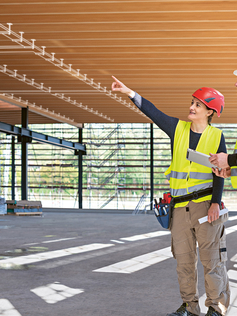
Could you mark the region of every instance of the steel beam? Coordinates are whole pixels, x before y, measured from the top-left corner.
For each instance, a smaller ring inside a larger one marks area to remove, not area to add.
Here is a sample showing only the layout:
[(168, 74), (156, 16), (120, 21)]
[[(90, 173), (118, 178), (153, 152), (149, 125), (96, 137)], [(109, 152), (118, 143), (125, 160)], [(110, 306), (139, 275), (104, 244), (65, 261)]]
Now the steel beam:
[(80, 151), (84, 154), (86, 153), (86, 149), (85, 145), (78, 143), (68, 141), (54, 137), (39, 133), (35, 132), (23, 127), (22, 128), (11, 125), (6, 123), (0, 122), (0, 132), (1, 132), (22, 137), (23, 136), (28, 137), (28, 140), (35, 140), (44, 143), (46, 143), (64, 148), (71, 149), (71, 150)]

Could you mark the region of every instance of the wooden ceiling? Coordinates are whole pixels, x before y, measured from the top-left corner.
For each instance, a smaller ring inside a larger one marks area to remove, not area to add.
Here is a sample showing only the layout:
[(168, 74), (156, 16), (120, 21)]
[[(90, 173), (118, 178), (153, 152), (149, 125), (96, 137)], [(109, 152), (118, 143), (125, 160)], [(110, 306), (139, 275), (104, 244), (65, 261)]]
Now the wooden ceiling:
[(237, 123), (237, 97), (235, 83), (237, 79), (233, 73), (237, 68), (237, 1), (191, 1), (163, 0), (144, 1), (136, 0), (94, 1), (2, 0), (0, 4), (0, 77), (1, 82), (0, 93), (0, 121), (12, 124), (19, 124), (21, 120), (20, 111), (21, 106), (28, 106), (30, 110), (29, 123), (47, 123), (62, 121), (78, 126), (82, 123), (139, 122), (149, 123), (151, 121), (134, 108), (126, 96), (111, 93), (112, 74), (132, 89), (151, 101), (160, 109), (169, 115), (186, 120), (192, 93), (200, 87), (213, 87), (225, 95), (226, 106), (220, 118), (214, 117), (214, 123)]

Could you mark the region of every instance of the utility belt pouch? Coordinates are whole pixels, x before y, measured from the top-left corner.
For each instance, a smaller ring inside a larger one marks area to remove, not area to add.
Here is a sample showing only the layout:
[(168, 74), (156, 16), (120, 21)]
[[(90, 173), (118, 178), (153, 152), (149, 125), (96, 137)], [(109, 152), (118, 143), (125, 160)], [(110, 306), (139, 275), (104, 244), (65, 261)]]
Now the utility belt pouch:
[(168, 203), (163, 203), (161, 202), (159, 203), (158, 204), (156, 199), (154, 199), (155, 203), (154, 212), (157, 219), (161, 226), (166, 229), (171, 229), (172, 221), (172, 215), (174, 207), (173, 199)]

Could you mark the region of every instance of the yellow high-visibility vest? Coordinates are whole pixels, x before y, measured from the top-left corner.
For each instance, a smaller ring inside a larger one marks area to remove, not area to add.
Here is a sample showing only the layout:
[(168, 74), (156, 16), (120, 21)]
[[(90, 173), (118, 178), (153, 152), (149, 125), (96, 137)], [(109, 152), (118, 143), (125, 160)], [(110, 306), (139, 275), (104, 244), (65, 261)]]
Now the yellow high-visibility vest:
[[(237, 166), (233, 166), (232, 168), (231, 166), (231, 181), (233, 188), (237, 188)], [(234, 153), (237, 154), (237, 143), (236, 141), (235, 150), (234, 148)]]
[[(170, 166), (165, 174), (169, 181), (171, 195), (174, 197), (180, 196), (204, 189), (209, 188), (213, 186), (213, 174), (211, 168), (186, 160), (187, 150), (189, 147), (190, 132), (191, 122), (187, 122), (179, 120), (175, 133), (173, 149), (173, 158)], [(219, 147), (221, 138), (222, 131), (212, 126), (208, 125), (201, 135), (197, 146), (196, 151), (209, 155), (209, 153), (216, 153)], [(203, 197), (192, 201), (197, 203), (202, 201), (211, 200), (211, 195)], [(188, 200), (187, 202), (177, 203), (174, 207), (183, 207), (189, 203)]]

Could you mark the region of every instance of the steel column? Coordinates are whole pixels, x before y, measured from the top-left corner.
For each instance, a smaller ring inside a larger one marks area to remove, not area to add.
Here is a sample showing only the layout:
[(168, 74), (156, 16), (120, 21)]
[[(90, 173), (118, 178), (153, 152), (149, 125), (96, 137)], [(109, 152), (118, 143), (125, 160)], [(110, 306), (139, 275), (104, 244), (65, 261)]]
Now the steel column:
[[(154, 181), (154, 160), (153, 149), (154, 145), (153, 140), (154, 133), (153, 132), (153, 125), (151, 122), (150, 127), (150, 202), (153, 201)], [(153, 208), (153, 202), (152, 202), (150, 206), (151, 211)]]
[(11, 185), (11, 192), (12, 200), (15, 200), (15, 136), (12, 136), (12, 156), (11, 167), (12, 167), (11, 174), (12, 178)]
[[(28, 144), (26, 139), (23, 135), (21, 138), (21, 184), (21, 196), (22, 200), (27, 200), (28, 196)], [(27, 129), (28, 127), (28, 108), (22, 108), (22, 127)]]
[[(79, 209), (82, 209), (82, 204), (83, 198), (82, 194), (83, 180), (83, 173), (82, 156), (82, 151), (79, 151), (78, 158), (78, 195)], [(82, 144), (83, 134), (82, 135), (82, 130), (83, 129), (79, 128), (79, 136), (78, 141), (81, 145)]]

